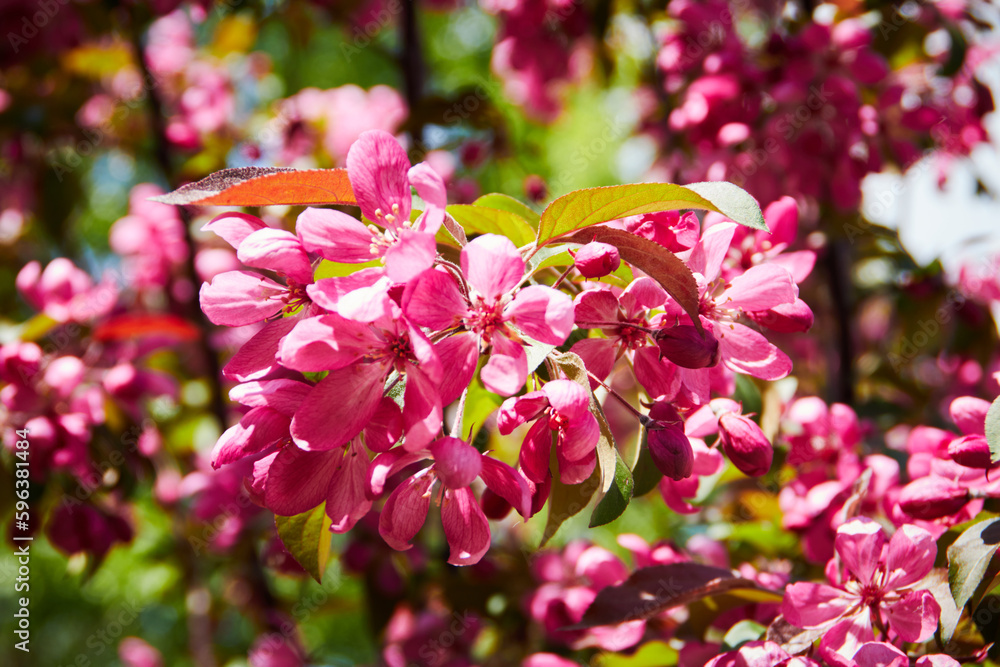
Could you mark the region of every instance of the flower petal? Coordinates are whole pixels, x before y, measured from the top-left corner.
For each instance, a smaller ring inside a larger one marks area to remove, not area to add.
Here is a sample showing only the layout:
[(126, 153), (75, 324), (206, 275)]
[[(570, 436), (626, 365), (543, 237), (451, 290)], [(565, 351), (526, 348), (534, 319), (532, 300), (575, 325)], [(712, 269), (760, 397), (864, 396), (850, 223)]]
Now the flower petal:
[(525, 265), (513, 242), (503, 236), (492, 234), (485, 234), (469, 242), (461, 251), (461, 269), (471, 286), (489, 303), (495, 302), (500, 296), (516, 287), (523, 277)]
[(223, 326), (241, 326), (264, 320), (282, 311), (285, 305), (280, 297), (288, 291), (286, 287), (257, 273), (246, 271), (228, 271), (214, 277), (211, 283), (202, 284), (199, 296), (201, 306), (205, 314), (212, 323)]
[(406, 385), (402, 415), (404, 428), (403, 447), (412, 452), (426, 448), (437, 436), (441, 429), (442, 421), (442, 408), (436, 385), (422, 372), (409, 365), (406, 370)]
[(734, 324), (729, 326), (716, 325), (715, 334), (719, 341), (721, 357), (730, 369), (766, 380), (776, 380), (786, 377), (792, 368), (791, 360), (761, 334), (741, 324)]
[(370, 261), (378, 257), (379, 253), (372, 251), (373, 233), (362, 222), (347, 214), (334, 209), (305, 208), (296, 221), (296, 230), (306, 250), (318, 254), (325, 259), (336, 262), (347, 263), (361, 263)]
[(722, 304), (728, 307), (739, 308), (749, 312), (762, 311), (781, 305), (794, 302), (798, 295), (798, 289), (788, 271), (782, 267), (769, 262), (751, 267), (742, 274), (731, 279), (730, 285), (722, 294)]
[(469, 313), (468, 303), (459, 289), (453, 276), (442, 271), (428, 270), (407, 285), (402, 301), (404, 313), (410, 321), (438, 332), (458, 325)]
[[(381, 130), (370, 130), (362, 133), (351, 147), (346, 160), (349, 178), (358, 203), (365, 218), (393, 229), (404, 221), (408, 221), (411, 209), (411, 196), (407, 173), (410, 168), (409, 159), (399, 142), (390, 134)], [(385, 218), (393, 214), (394, 220), (390, 222)]]
[(501, 334), (497, 333), (493, 337), (493, 351), (487, 363), (480, 371), (480, 378), (487, 389), (502, 396), (510, 396), (518, 392), (523, 387), (527, 377), (527, 356), (522, 346), (509, 340)]
[(296, 443), (303, 449), (308, 451), (333, 449), (344, 445), (357, 435), (373, 416), (380, 402), (387, 369), (379, 363), (360, 363), (333, 371), (317, 385), (303, 401), (292, 420), (291, 433)]
[(530, 517), (531, 507), (531, 491), (524, 477), (509, 465), (487, 456), (483, 456), (480, 476), (490, 490), (507, 501), (521, 516), (526, 518)]
[(828, 585), (808, 582), (800, 582), (788, 586), (785, 591), (785, 598), (782, 605), (782, 613), (787, 621), (798, 627), (811, 629), (823, 627), (839, 618), (851, 607), (852, 599), (845, 592)]
[(296, 317), (287, 317), (268, 322), (255, 334), (240, 347), (223, 369), (224, 376), (229, 380), (246, 381), (265, 378), (280, 368), (277, 358), (280, 342), (294, 327), (300, 319)]
[(356, 438), (344, 454), (339, 466), (330, 479), (325, 510), (332, 522), (330, 529), (336, 533), (343, 533), (348, 531), (370, 511), (372, 501), (366, 497), (366, 483), (369, 464), (368, 454)]
[(923, 642), (929, 640), (934, 634), (937, 628), (941, 612), (940, 606), (931, 593), (925, 590), (911, 592), (887, 609), (888, 621), (890, 628), (897, 633), (903, 641), (912, 642)]
[(535, 285), (520, 290), (509, 305), (504, 310), (504, 319), (512, 323), (529, 336), (546, 344), (559, 345), (564, 342), (572, 330), (574, 322), (574, 310), (572, 301), (566, 294), (543, 285)]
[(729, 250), (730, 244), (737, 227), (736, 223), (721, 223), (712, 226), (703, 233), (702, 237), (692, 250), (691, 255), (687, 263), (691, 270), (702, 275), (708, 283), (718, 277), (721, 269), (722, 262)]
[(397, 487), (386, 500), (379, 518), (379, 533), (388, 545), (399, 552), (412, 548), (410, 542), (425, 522), (431, 501), (428, 491), (435, 480), (426, 470), (406, 480)]
[(433, 235), (405, 228), (401, 228), (398, 233), (399, 237), (397, 241), (389, 246), (384, 255), (387, 276), (394, 282), (406, 282), (432, 267), (436, 256), (436, 242)]
[(613, 323), (618, 321), (618, 311), (619, 303), (617, 298), (607, 289), (591, 289), (583, 292), (574, 299), (574, 315), (576, 324), (584, 328), (591, 328), (599, 323)]
[(442, 524), (450, 549), (448, 562), (453, 565), (471, 565), (478, 562), (490, 547), (490, 531), (488, 521), (470, 488), (464, 488), (455, 490), (449, 490), (445, 494), (441, 509)]
[[(570, 351), (578, 355), (583, 361), (587, 371), (601, 380), (605, 380), (612, 372), (616, 360), (614, 342), (608, 339), (598, 338), (586, 338), (578, 341), (571, 347)], [(589, 378), (592, 391), (601, 385), (595, 378)]]
[(299, 284), (309, 284), (313, 282), (313, 269), (306, 250), (298, 237), (288, 231), (270, 228), (265, 228), (254, 232), (245, 238), (238, 248), (237, 258), (247, 266), (272, 270), (288, 277)]
[(835, 541), (835, 548), (841, 559), (850, 572), (864, 585), (872, 582), (874, 574), (879, 565), (885, 540), (885, 535), (880, 525), (871, 519), (860, 517), (841, 525), (838, 529)]
[(211, 456), (211, 464), (214, 469), (260, 452), (279, 443), (288, 437), (289, 418), (268, 407), (257, 407), (246, 413), (238, 423), (225, 431), (216, 443)]
[(536, 484), (544, 481), (548, 475), (552, 440), (552, 434), (546, 419), (538, 419), (529, 429), (522, 443), (519, 456), (519, 464), (528, 479)]
[(331, 479), (342, 459), (343, 451), (313, 452), (304, 451), (292, 445), (281, 449), (269, 468), (265, 485), (265, 505), (274, 513), (281, 516), (293, 516), (309, 510), (317, 506), (325, 500)]
[(439, 388), (442, 406), (447, 406), (459, 398), (464, 390), (469, 386), (474, 376), (479, 357), (478, 345), (474, 334), (466, 332), (451, 336), (434, 344), (434, 350), (440, 362), (442, 369), (442, 377)]
[(923, 579), (933, 568), (937, 552), (936, 542), (932, 534), (923, 528), (907, 523), (899, 528), (889, 541), (887, 559), (887, 576), (885, 588), (889, 590), (907, 587)]
[(238, 249), (243, 240), (258, 230), (264, 229), (266, 225), (260, 218), (248, 214), (233, 212), (226, 212), (217, 216), (202, 227), (200, 231), (211, 231), (231, 245), (234, 249)]
[(443, 222), (447, 203), (447, 192), (445, 183), (439, 174), (427, 163), (422, 162), (411, 167), (408, 173), (408, 179), (410, 183), (416, 190), (419, 197), (424, 201), (426, 208), (418, 224), (419, 230), (428, 234), (433, 235), (437, 232)]
[(344, 368), (356, 362), (378, 344), (369, 327), (361, 323), (346, 319), (334, 314), (302, 319), (283, 339), (279, 347), (278, 358), (284, 367), (302, 372), (317, 372)]

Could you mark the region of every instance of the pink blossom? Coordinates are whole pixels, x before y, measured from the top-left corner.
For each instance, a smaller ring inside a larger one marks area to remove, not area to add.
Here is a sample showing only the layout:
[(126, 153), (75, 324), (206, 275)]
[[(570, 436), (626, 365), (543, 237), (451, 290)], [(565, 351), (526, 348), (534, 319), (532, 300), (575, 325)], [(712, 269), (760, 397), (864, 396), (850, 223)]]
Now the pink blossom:
[(615, 246), (595, 241), (584, 245), (577, 252), (574, 258), (577, 270), (586, 278), (599, 278), (612, 273), (618, 269), (621, 261), (618, 250)]
[(520, 390), (527, 378), (527, 357), (520, 331), (544, 344), (557, 345), (565, 341), (572, 328), (572, 305), (565, 294), (543, 285), (520, 287), (526, 267), (513, 243), (504, 237), (487, 233), (468, 243), (461, 252), (461, 265), (464, 282), (459, 283), (449, 274), (439, 270), (427, 271), (407, 286), (403, 299), (405, 313), (412, 321), (435, 331), (456, 331), (439, 344), (444, 363), (457, 369), (454, 384), (442, 389), (445, 399), (454, 400), (471, 381), (479, 354), (491, 350), (490, 358), (479, 374), (489, 391), (508, 396)]
[(878, 628), (884, 633), (886, 628), (905, 642), (922, 642), (930, 638), (936, 630), (941, 609), (929, 591), (915, 588), (933, 568), (937, 549), (933, 536), (924, 529), (910, 525), (901, 526), (887, 544), (883, 529), (871, 519), (858, 518), (844, 524), (837, 530), (836, 549), (846, 572), (835, 572), (834, 586), (811, 583), (796, 583), (787, 587), (782, 612), (787, 620), (798, 627), (824, 630), (820, 651), (832, 657), (850, 658), (864, 642), (875, 641), (873, 628)]
[(513, 468), (480, 453), (472, 446), (456, 438), (445, 437), (437, 440), (425, 452), (413, 453), (399, 447), (380, 455), (373, 461), (368, 477), (368, 492), (373, 497), (380, 496), (388, 477), (407, 466), (427, 458), (433, 458), (433, 464), (403, 481), (387, 498), (380, 517), (379, 532), (390, 546), (402, 552), (412, 547), (411, 541), (425, 521), (436, 486), (440, 484), (437, 501), (440, 506), (444, 532), (451, 549), (449, 563), (456, 565), (476, 564), (490, 547), (490, 532), (488, 522), (470, 486), (480, 477), (492, 491), (505, 499), (524, 516), (530, 516), (530, 497), (527, 483)]
[(552, 432), (556, 433), (556, 455), (559, 465), (559, 475), (564, 484), (577, 484), (588, 478), (596, 465), (596, 446), (601, 433), (598, 422), (589, 409), (590, 397), (588, 391), (570, 380), (554, 380), (545, 384), (541, 390), (506, 400), (500, 409), (497, 423), (499, 431), (506, 435), (522, 424), (534, 420), (523, 441), (520, 453), (520, 464), (528, 479), (536, 484), (544, 482), (549, 473)]
[(737, 650), (722, 653), (707, 663), (704, 667), (821, 667), (819, 663), (807, 657), (792, 656), (773, 641), (752, 641), (744, 644)]

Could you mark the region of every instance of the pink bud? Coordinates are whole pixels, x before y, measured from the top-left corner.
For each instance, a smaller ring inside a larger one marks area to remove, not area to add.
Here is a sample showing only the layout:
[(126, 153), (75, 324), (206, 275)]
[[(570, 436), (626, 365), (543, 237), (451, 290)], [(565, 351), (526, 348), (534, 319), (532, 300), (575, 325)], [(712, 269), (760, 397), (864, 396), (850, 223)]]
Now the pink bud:
[(612, 245), (594, 241), (583, 246), (575, 255), (576, 267), (582, 275), (588, 278), (598, 278), (611, 274), (619, 268), (621, 262), (618, 249)]
[(434, 442), (430, 447), (435, 460), (435, 472), (438, 478), (447, 488), (454, 489), (468, 488), (480, 474), (482, 467), (482, 454), (473, 447), (458, 438), (444, 437)]
[(675, 481), (690, 477), (693, 471), (694, 455), (691, 443), (680, 426), (670, 425), (655, 422), (648, 427), (648, 436), (647, 441), (650, 454), (657, 469), (667, 477)]
[(512, 508), (511, 504), (505, 499), (488, 488), (483, 491), (481, 499), (481, 506), (486, 517), (492, 520), (498, 520), (502, 519), (508, 515)]
[(126, 667), (162, 667), (163, 663), (162, 657), (158, 650), (143, 640), (137, 637), (126, 637), (120, 643), (118, 647), (119, 658)]
[(969, 490), (943, 478), (935, 477), (924, 477), (909, 484), (900, 491), (899, 506), (907, 514), (917, 519), (926, 520), (932, 520), (954, 514), (961, 510), (969, 499)]
[(991, 455), (988, 443), (985, 437), (980, 435), (967, 435), (950, 442), (948, 452), (951, 459), (960, 465), (971, 468), (988, 469), (992, 467)]
[(653, 335), (661, 356), (681, 367), (694, 369), (710, 367), (717, 365), (719, 360), (719, 342), (710, 331), (699, 332), (693, 325), (678, 325), (673, 327), (659, 330)]
[(731, 461), (741, 472), (750, 476), (761, 476), (769, 471), (773, 457), (773, 448), (758, 425), (750, 419), (744, 416), (728, 413), (719, 417), (720, 436), (724, 450)]

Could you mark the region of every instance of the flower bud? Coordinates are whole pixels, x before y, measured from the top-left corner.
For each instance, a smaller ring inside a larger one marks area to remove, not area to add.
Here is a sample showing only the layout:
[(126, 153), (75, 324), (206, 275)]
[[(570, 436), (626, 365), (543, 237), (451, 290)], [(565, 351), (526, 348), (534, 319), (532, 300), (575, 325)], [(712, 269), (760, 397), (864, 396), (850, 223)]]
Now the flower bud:
[(716, 366), (719, 361), (719, 342), (710, 331), (699, 332), (693, 325), (678, 325), (673, 327), (658, 330), (653, 336), (661, 357), (665, 357), (674, 364), (686, 368), (695, 369)]
[(599, 278), (611, 274), (619, 268), (621, 262), (618, 249), (614, 246), (604, 243), (594, 241), (583, 246), (575, 255), (576, 267), (582, 275), (588, 278)]
[(495, 520), (499, 520), (504, 518), (510, 513), (512, 506), (508, 501), (488, 488), (483, 491), (481, 499), (481, 505), (484, 514), (488, 519)]
[(800, 299), (793, 302), (781, 304), (768, 310), (747, 313), (748, 318), (760, 325), (781, 333), (796, 333), (808, 331), (812, 327), (814, 320), (814, 316), (808, 305)]
[(773, 457), (773, 448), (758, 425), (747, 417), (730, 413), (726, 413), (719, 418), (720, 436), (725, 453), (734, 465), (743, 473), (754, 477), (764, 475), (770, 468)]
[(937, 477), (924, 477), (909, 484), (900, 491), (899, 506), (907, 514), (917, 519), (926, 520), (932, 520), (954, 514), (961, 510), (970, 498), (968, 489), (960, 486), (948, 480)]
[(657, 469), (667, 477), (675, 481), (690, 477), (693, 471), (694, 455), (690, 441), (679, 426), (654, 422), (648, 427), (647, 440), (650, 454)]
[(951, 459), (960, 465), (971, 468), (988, 469), (992, 467), (991, 455), (986, 437), (979, 435), (966, 435), (952, 441), (948, 447), (948, 452)]

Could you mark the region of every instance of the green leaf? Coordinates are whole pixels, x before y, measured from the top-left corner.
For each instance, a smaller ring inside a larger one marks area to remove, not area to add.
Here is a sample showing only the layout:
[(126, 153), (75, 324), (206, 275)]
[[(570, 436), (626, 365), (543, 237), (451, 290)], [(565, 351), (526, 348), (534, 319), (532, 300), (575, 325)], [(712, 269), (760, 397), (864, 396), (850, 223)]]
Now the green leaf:
[(949, 584), (954, 601), (959, 608), (964, 607), (979, 586), (994, 555), (1000, 547), (1000, 518), (976, 524), (965, 531), (959, 537), (947, 550), (949, 569)]
[(612, 486), (598, 504), (591, 516), (589, 527), (593, 528), (607, 524), (615, 520), (621, 516), (629, 505), (633, 492), (633, 479), (628, 467), (616, 451), (616, 466)]
[[(562, 483), (557, 472), (553, 476), (552, 485), (548, 504), (549, 508), (548, 515), (541, 542), (539, 546), (543, 547), (556, 533), (563, 523), (583, 510), (588, 504), (600, 486), (601, 479), (600, 468), (596, 466), (594, 471), (590, 477), (580, 484), (568, 485)], [(553, 460), (555, 456), (555, 443), (553, 443), (552, 452)]]
[(479, 197), (472, 205), (503, 210), (517, 214), (536, 230), (539, 225), (540, 219), (540, 215), (529, 207), (518, 200), (505, 194), (499, 193), (491, 193)]
[(763, 625), (751, 620), (742, 620), (732, 626), (723, 638), (723, 642), (722, 651), (731, 651), (739, 649), (744, 643), (760, 640), (767, 630)]
[(691, 270), (676, 255), (654, 242), (622, 230), (605, 227), (601, 227), (574, 234), (563, 239), (568, 242), (587, 243), (593, 240), (613, 245), (618, 249), (621, 259), (644, 272), (659, 283), (691, 317), (693, 323), (700, 331), (702, 322), (698, 316), (700, 301), (700, 296), (697, 284)]
[(287, 550), (293, 557), (316, 581), (320, 583), (329, 559), (331, 542), (330, 526), (331, 522), (325, 511), (325, 502), (315, 508), (301, 514), (289, 517), (275, 516), (275, 523), (279, 537)]
[(758, 229), (767, 229), (758, 204), (751, 196), (737, 186), (722, 182), (697, 183), (687, 187), (674, 184), (651, 183), (591, 188), (575, 191), (558, 198), (549, 205), (541, 216), (536, 244), (540, 247), (559, 237), (600, 223), (640, 214), (683, 209), (698, 209), (719, 212), (742, 224)]
[(647, 442), (647, 430), (641, 426), (640, 433), (640, 453), (632, 474), (634, 480), (633, 497), (640, 497), (655, 489), (664, 475), (656, 466), (649, 452)]
[(535, 236), (535, 231), (520, 215), (505, 210), (472, 205), (449, 205), (446, 210), (468, 233), (483, 234), (491, 233), (506, 236), (518, 247), (531, 243)]
[(991, 454), (991, 461), (995, 463), (1000, 461), (1000, 396), (994, 400), (987, 413), (985, 424), (985, 433)]
[(329, 261), (324, 259), (320, 261), (315, 272), (314, 280), (319, 280), (324, 278), (339, 277), (344, 277), (366, 268), (371, 268), (383, 266), (378, 259), (363, 263), (341, 263)]
[(630, 655), (625, 655), (620, 653), (604, 652), (597, 653), (592, 659), (592, 664), (596, 667), (669, 667), (677, 664), (679, 655), (677, 650), (671, 647), (662, 640), (645, 642), (636, 652)]

